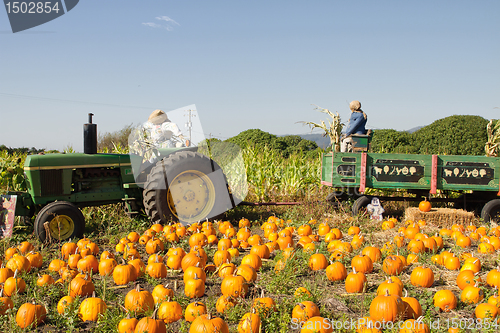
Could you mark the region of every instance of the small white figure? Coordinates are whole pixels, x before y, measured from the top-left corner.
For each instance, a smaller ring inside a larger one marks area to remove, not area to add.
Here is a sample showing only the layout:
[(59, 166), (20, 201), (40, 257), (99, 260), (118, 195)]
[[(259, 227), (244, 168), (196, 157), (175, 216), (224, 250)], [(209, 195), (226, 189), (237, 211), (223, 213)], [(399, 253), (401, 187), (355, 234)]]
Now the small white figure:
[(382, 216), (383, 212), (385, 211), (383, 207), (382, 207), (378, 198), (374, 197), (373, 199), (372, 197), (371, 203), (367, 205), (367, 210), (371, 217), (371, 219), (376, 220), (382, 221), (383, 217)]

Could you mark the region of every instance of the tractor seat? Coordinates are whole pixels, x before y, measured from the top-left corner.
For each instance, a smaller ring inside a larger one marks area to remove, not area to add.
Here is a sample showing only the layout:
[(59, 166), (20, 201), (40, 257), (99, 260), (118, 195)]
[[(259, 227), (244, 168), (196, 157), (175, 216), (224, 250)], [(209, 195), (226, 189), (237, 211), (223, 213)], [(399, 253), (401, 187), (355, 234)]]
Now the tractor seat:
[(367, 134), (351, 134), (352, 142), (352, 150), (354, 153), (359, 152), (368, 152), (370, 148), (371, 140), (373, 136), (373, 131), (369, 128), (366, 133)]

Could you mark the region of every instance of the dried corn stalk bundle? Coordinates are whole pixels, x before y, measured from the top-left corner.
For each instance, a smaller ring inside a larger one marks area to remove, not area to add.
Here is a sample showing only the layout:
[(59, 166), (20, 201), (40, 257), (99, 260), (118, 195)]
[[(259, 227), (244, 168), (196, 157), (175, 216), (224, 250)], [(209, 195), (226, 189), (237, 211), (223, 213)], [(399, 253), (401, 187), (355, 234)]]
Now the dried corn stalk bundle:
[(333, 119), (330, 122), (329, 120), (327, 125), (322, 119), (320, 124), (311, 122), (300, 121), (304, 124), (310, 126), (312, 131), (315, 128), (321, 128), (324, 132), (323, 136), (328, 136), (330, 140), (330, 143), (336, 153), (340, 151), (341, 133), (344, 125), (341, 121), (340, 116), (337, 111), (335, 114), (328, 110), (315, 105), (317, 107), (314, 109), (327, 114)]
[(500, 145), (500, 120), (490, 120), (487, 126), (487, 130), (488, 140), (486, 143), (485, 148), (486, 156), (495, 157), (499, 157)]

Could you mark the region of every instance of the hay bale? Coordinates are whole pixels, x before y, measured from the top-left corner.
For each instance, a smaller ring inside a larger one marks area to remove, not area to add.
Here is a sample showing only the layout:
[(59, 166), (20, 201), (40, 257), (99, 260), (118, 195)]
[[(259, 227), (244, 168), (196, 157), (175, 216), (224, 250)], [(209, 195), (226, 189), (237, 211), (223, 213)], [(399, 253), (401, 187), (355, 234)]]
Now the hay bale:
[(418, 207), (408, 207), (405, 211), (405, 220), (411, 220), (416, 222), (419, 220), (425, 220), (426, 223), (434, 225), (440, 228), (450, 228), (454, 224), (461, 224), (465, 226), (471, 224), (476, 224), (477, 220), (473, 212), (468, 212), (462, 209), (440, 208), (433, 208), (428, 212), (423, 212), (418, 209)]

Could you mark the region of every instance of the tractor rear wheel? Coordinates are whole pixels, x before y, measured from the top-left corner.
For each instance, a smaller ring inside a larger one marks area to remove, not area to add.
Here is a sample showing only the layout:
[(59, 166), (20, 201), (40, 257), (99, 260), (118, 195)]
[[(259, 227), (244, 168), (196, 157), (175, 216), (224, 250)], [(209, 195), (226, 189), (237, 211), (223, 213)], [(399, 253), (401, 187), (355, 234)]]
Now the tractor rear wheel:
[(62, 241), (70, 238), (83, 237), (85, 226), (85, 220), (83, 215), (79, 209), (73, 203), (62, 201), (57, 201), (48, 204), (40, 210), (36, 217), (34, 224), (34, 232), (41, 242), (50, 241)]
[(179, 221), (183, 223), (193, 223), (217, 217), (229, 209), (234, 208), (233, 202), (229, 192), (227, 182), (221, 168), (212, 160), (202, 154), (190, 151), (181, 151), (170, 155), (157, 163), (151, 170), (146, 182), (143, 193), (145, 210), (153, 223), (167, 223), (171, 221)]

